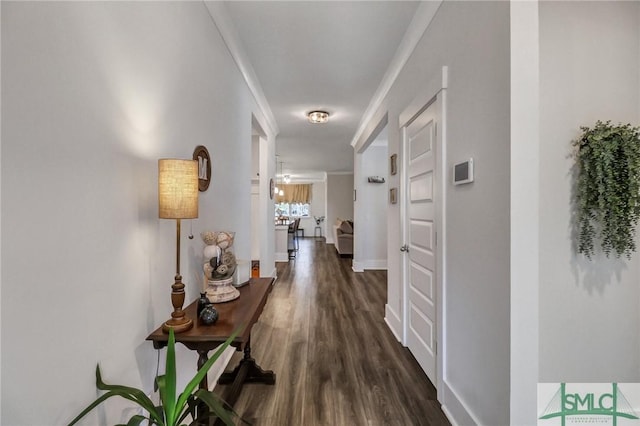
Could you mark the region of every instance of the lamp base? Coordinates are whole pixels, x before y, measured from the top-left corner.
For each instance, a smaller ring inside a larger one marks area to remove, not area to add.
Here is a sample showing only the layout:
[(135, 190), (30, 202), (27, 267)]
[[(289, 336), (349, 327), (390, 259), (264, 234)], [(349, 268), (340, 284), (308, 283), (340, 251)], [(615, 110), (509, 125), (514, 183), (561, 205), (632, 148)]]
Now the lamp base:
[(182, 282), (182, 278), (179, 272), (175, 276), (172, 288), (171, 299), (174, 310), (171, 314), (172, 318), (166, 321), (163, 325), (163, 331), (168, 333), (170, 329), (173, 329), (176, 334), (186, 331), (192, 328), (193, 324), (193, 320), (187, 317), (182, 309), (184, 303), (185, 295), (184, 289), (185, 285)]
[(189, 318), (184, 317), (182, 318), (173, 318), (165, 322), (162, 327), (164, 332), (168, 333), (170, 329), (173, 329), (174, 333), (180, 333), (191, 329), (193, 325), (193, 321)]

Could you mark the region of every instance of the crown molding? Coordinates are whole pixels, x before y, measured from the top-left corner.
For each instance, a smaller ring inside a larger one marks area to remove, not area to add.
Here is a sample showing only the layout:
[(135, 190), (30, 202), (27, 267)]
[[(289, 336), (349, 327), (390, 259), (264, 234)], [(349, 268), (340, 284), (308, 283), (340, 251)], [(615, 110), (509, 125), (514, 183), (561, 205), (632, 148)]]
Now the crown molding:
[(418, 7), (389, 66), (367, 108), (364, 113), (357, 130), (351, 142), (351, 146), (355, 148), (362, 137), (370, 122), (388, 94), (392, 86), (434, 17), (444, 0), (438, 1), (422, 1)]
[(279, 133), (279, 129), (275, 117), (265, 96), (254, 69), (247, 55), (233, 21), (226, 8), (223, 1), (203, 1), (206, 7), (212, 20), (220, 33), (226, 46), (239, 69), (263, 116), (272, 136), (274, 137)]

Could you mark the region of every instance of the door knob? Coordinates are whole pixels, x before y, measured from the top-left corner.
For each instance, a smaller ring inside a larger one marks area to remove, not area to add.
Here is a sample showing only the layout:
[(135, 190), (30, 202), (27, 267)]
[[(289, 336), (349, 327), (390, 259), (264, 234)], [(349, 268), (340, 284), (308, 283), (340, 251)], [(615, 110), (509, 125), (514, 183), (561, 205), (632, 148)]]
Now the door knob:
[(400, 249), (401, 252), (409, 252), (409, 248), (407, 244), (403, 245)]

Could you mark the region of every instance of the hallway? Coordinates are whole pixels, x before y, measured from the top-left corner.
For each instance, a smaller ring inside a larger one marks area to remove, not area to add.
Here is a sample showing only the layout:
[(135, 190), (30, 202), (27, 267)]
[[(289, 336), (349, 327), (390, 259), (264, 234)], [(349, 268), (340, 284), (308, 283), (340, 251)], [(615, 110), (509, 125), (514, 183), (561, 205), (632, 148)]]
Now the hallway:
[[(300, 239), (300, 249), (296, 259), (288, 263), (278, 263), (278, 279), (260, 319), (253, 329), (252, 352), (261, 367), (277, 372), (276, 386), (246, 385), (234, 409), (255, 426), (376, 425), (449, 425), (436, 399), (435, 390), (409, 352), (398, 343), (383, 320), (386, 296), (386, 271), (372, 271), (356, 274), (351, 269), (351, 260), (338, 257), (333, 246), (325, 244), (324, 239)], [(229, 366), (234, 366), (241, 355), (237, 352)]]

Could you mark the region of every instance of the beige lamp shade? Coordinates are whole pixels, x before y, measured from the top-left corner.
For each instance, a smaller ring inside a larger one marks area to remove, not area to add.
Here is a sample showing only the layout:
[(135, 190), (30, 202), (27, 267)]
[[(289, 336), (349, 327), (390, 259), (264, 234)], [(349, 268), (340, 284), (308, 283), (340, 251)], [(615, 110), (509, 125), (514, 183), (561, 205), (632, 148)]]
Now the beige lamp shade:
[(160, 159), (158, 162), (158, 189), (159, 211), (159, 218), (174, 219), (189, 219), (198, 217), (198, 162), (194, 160), (170, 159)]

